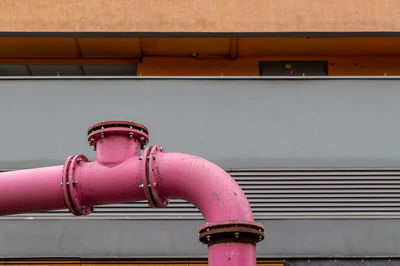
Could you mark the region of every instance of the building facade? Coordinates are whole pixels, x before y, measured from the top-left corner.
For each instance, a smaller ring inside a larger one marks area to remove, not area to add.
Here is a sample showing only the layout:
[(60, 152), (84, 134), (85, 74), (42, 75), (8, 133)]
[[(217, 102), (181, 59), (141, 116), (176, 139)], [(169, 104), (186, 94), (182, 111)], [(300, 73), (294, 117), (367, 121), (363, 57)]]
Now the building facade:
[[(154, 1), (114, 0), (110, 1), (0, 0), (0, 113), (1, 129), (0, 170), (5, 171), (62, 164), (70, 154), (86, 154), (93, 161), (95, 153), (88, 149), (85, 131), (92, 123), (108, 120), (132, 120), (146, 125), (150, 132), (150, 144), (161, 144), (169, 151), (194, 154), (212, 161), (224, 168), (239, 184), (247, 195), (257, 221), (264, 224), (266, 239), (257, 246), (258, 265), (399, 265), (400, 245), (400, 149), (398, 140), (400, 54), (400, 4), (397, 0), (307, 1), (227, 1)], [(173, 200), (167, 209), (150, 209), (145, 202), (100, 206), (88, 217), (76, 217), (66, 211), (57, 211), (0, 217), (0, 264), (50, 264), (207, 265), (207, 248), (198, 241), (197, 229), (205, 222), (193, 204), (180, 200)]]

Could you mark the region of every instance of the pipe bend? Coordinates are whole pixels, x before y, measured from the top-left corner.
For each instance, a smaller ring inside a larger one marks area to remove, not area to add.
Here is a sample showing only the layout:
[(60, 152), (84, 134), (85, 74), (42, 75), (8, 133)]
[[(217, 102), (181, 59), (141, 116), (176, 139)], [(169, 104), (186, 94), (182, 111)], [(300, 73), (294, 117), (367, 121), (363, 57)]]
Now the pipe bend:
[(161, 199), (166, 200), (172, 198), (176, 198), (183, 199), (192, 203), (199, 209), (208, 223), (228, 221), (254, 221), (253, 215), (250, 206), (244, 193), (234, 179), (226, 172), (221, 168), (213, 163), (200, 157), (186, 154), (176, 153), (157, 153), (157, 157), (152, 164), (152, 170), (157, 172), (157, 190)]

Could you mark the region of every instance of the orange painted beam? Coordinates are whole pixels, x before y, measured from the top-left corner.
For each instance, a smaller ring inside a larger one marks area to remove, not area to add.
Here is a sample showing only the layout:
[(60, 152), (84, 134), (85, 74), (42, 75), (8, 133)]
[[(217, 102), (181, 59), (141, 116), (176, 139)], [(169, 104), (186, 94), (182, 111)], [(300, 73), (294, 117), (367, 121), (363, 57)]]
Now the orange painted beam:
[(45, 38), (21, 37), (0, 37), (0, 58), (84, 58), (89, 59), (114, 58), (127, 59), (140, 58), (144, 56), (201, 56), (233, 58), (251, 56), (357, 56), (367, 55), (372, 56), (400, 55), (400, 37), (386, 37), (382, 38), (374, 37), (353, 38), (348, 37), (336, 38), (273, 38), (269, 37), (259, 38), (247, 38), (243, 37), (237, 38), (63, 38), (49, 37)]
[(70, 0), (66, 1), (54, 0), (0, 0), (0, 32), (147, 32), (180, 33), (191, 32), (200, 33), (204, 32), (219, 33), (257, 33), (280, 32), (400, 32), (400, 0), (341, 0), (327, 1), (305, 0), (248, 0), (244, 1), (236, 0), (171, 0), (167, 1), (151, 0)]

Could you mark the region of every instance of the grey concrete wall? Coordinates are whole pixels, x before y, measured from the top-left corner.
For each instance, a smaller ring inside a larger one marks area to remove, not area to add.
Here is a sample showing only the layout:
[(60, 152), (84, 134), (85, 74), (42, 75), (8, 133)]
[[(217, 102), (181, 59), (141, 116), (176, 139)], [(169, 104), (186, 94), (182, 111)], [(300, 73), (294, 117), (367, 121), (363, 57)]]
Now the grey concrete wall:
[(89, 150), (86, 140), (86, 129), (93, 123), (104, 120), (131, 120), (139, 122), (149, 127), (151, 144), (161, 144), (169, 151), (189, 153), (204, 157), (226, 168), (305, 167), (398, 167), (400, 159), (400, 125), (399, 121), (400, 107), (400, 80), (181, 80), (150, 80), (0, 80), (0, 168), (23, 168), (50, 165), (63, 163), (67, 155), (82, 153), (94, 159), (94, 152)]

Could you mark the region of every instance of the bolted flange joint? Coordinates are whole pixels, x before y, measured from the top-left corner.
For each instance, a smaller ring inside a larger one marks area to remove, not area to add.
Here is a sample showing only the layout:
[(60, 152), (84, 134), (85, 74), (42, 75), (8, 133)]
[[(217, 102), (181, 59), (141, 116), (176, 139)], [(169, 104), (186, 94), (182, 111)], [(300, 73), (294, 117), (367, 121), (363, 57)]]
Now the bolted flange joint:
[(89, 161), (84, 155), (75, 155), (73, 156), (69, 156), (66, 161), (64, 165), (63, 170), (61, 184), (63, 191), (63, 197), (65, 205), (69, 210), (72, 213), (77, 216), (90, 214), (93, 210), (93, 206), (85, 206), (81, 204), (79, 189), (80, 184), (78, 180), (76, 180), (75, 173), (76, 168), (82, 163)]
[(264, 228), (262, 224), (254, 222), (246, 221), (226, 221), (228, 222), (214, 223), (206, 224), (199, 229), (199, 239), (203, 244), (207, 244), (209, 246), (217, 244), (226, 243), (239, 243), (256, 245), (256, 244), (264, 239)]
[(88, 141), (89, 145), (95, 148), (97, 143), (99, 139), (104, 138), (110, 135), (116, 134), (125, 135), (129, 136), (131, 138), (138, 139), (141, 145), (142, 149), (147, 144), (149, 139), (148, 134), (148, 128), (138, 123), (125, 121), (105, 121), (107, 122), (102, 122), (92, 125), (88, 130)]
[(157, 154), (164, 152), (163, 148), (158, 145), (154, 146), (150, 146), (146, 148), (143, 152), (143, 156), (139, 158), (141, 158), (144, 168), (146, 180), (146, 184), (143, 188), (145, 191), (145, 196), (148, 201), (150, 206), (154, 208), (163, 208), (168, 206), (169, 200), (162, 197), (159, 192), (160, 188), (159, 183), (160, 185), (160, 180), (161, 176), (159, 170), (157, 166)]

